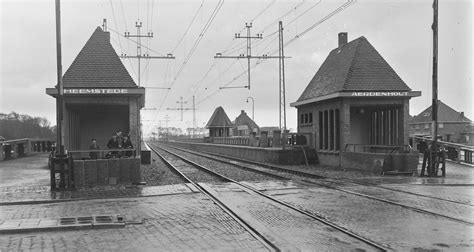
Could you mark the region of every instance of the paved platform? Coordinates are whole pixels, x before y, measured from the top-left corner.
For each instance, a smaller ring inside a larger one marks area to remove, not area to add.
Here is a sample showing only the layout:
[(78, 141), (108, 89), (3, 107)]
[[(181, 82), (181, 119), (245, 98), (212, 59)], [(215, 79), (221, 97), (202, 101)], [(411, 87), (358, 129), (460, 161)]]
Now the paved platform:
[[(0, 236), (0, 250), (137, 250), (196, 251), (263, 251), (267, 249), (246, 231), (226, 213), (190, 185), (182, 184), (161, 186), (111, 187), (91, 188), (83, 191), (51, 193), (45, 180), (50, 174), (44, 167), (45, 163), (40, 155), (0, 163), (0, 175), (5, 175), (0, 186), (0, 229), (4, 228), (39, 225), (63, 218), (85, 216), (123, 216), (127, 220), (141, 220), (142, 224), (128, 224), (120, 228), (104, 229), (30, 230), (25, 233), (6, 232)], [(472, 196), (474, 192), (474, 168), (449, 162), (447, 178), (394, 177), (368, 176), (353, 178), (343, 171), (333, 172), (333, 179), (305, 179), (308, 181), (254, 181), (245, 183), (305, 211), (312, 213), (396, 251), (425, 250), (443, 250), (472, 251), (474, 247), (474, 226), (468, 223), (474, 221)], [(282, 249), (308, 251), (373, 249), (317, 222), (300, 216), (294, 212), (262, 199), (256, 200), (253, 194), (230, 184), (205, 183), (217, 195), (227, 202), (247, 221), (257, 229), (273, 238)], [(352, 178), (357, 182), (370, 183), (377, 186), (365, 186), (340, 180), (339, 178)], [(28, 176), (17, 176), (14, 169), (18, 169), (18, 174), (34, 174), (34, 180)], [(436, 214), (415, 211), (408, 207), (423, 209)], [(376, 200), (376, 198), (388, 200), (407, 207)], [(363, 197), (356, 194), (363, 194), (371, 197)], [(467, 223), (454, 220), (459, 219)]]

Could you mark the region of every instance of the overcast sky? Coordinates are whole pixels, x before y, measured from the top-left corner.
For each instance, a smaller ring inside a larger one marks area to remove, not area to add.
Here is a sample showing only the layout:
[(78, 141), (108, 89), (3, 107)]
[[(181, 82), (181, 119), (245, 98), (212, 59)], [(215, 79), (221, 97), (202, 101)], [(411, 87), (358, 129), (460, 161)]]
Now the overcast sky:
[[(252, 71), (252, 89), (218, 89), (222, 85), (237, 86), (247, 85), (247, 74), (228, 84), (246, 69), (246, 60), (214, 59), (215, 53), (235, 49), (228, 54), (235, 55), (246, 52), (244, 39), (234, 39), (234, 33), (243, 32), (244, 23), (253, 21), (252, 34), (262, 32), (265, 39), (260, 42), (253, 40), (252, 55), (262, 55), (278, 49), (277, 34), (272, 35), (278, 28), (277, 19), (283, 15), (284, 39), (288, 41), (325, 17), (345, 1), (275, 1), (266, 0), (256, 1), (226, 0), (190, 58), (184, 63), (185, 57), (192, 48), (217, 5), (217, 0), (186, 0), (182, 1), (162, 0), (108, 0), (70, 1), (64, 0), (61, 7), (62, 29), (63, 72), (65, 72), (97, 26), (102, 25), (102, 19), (106, 17), (116, 53), (136, 54), (136, 46), (119, 34), (127, 30), (132, 34), (136, 33), (135, 23), (138, 19), (143, 22), (142, 31), (153, 31), (155, 38), (143, 40), (144, 45), (152, 49), (150, 55), (174, 53), (176, 60), (155, 60), (142, 64), (142, 86), (155, 87), (171, 87), (171, 91), (161, 90), (147, 90), (146, 107), (159, 109), (142, 111), (145, 131), (150, 131), (153, 126), (164, 125), (165, 114), (171, 117), (170, 125), (184, 128), (192, 125), (192, 111), (184, 111), (184, 120), (180, 122), (180, 111), (165, 109), (179, 107), (178, 101), (181, 95), (186, 102), (185, 108), (192, 108), (192, 94), (196, 96), (197, 109), (196, 114), (198, 127), (205, 124), (217, 106), (223, 106), (231, 120), (235, 119), (243, 108), (251, 117), (251, 103), (245, 103), (248, 96), (255, 98), (255, 120), (261, 126), (278, 126), (278, 60), (270, 59), (260, 63)], [(289, 103), (296, 101), (330, 51), (337, 46), (337, 33), (343, 31), (348, 32), (349, 41), (364, 35), (412, 90), (422, 91), (422, 96), (411, 99), (409, 112), (416, 115), (431, 104), (432, 19), (432, 0), (404, 1), (359, 0), (347, 8), (298, 38), (285, 48), (285, 54), (292, 57), (285, 61), (286, 72), (288, 128), (296, 129), (296, 109), (289, 107)], [(55, 125), (55, 100), (45, 94), (45, 88), (54, 86), (56, 82), (56, 67), (54, 1), (1, 1), (1, 55), (0, 112), (8, 113), (12, 111), (46, 117)], [(439, 98), (458, 111), (464, 111), (470, 119), (474, 119), (472, 77), (473, 72), (472, 27), (473, 4), (468, 0), (450, 1), (440, 1), (439, 23)], [(123, 61), (132, 77), (137, 80), (137, 61), (128, 59)], [(183, 36), (193, 17), (198, 13), (187, 34)], [(252, 67), (258, 61), (252, 60)]]

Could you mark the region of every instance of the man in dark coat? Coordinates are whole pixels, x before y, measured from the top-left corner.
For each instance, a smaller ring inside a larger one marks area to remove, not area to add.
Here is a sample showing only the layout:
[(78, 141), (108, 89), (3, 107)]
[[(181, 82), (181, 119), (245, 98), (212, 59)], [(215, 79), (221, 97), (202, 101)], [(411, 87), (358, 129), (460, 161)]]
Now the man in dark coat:
[[(122, 148), (127, 149), (133, 149), (133, 145), (129, 137), (130, 136), (125, 135), (123, 140), (122, 147)], [(126, 151), (125, 154), (127, 157), (131, 157), (133, 153), (131, 152), (133, 151)]]
[[(112, 138), (108, 141), (107, 146), (110, 149), (118, 149), (120, 148), (120, 144), (117, 138), (117, 136), (116, 134), (112, 134)], [(118, 156), (118, 151), (113, 151), (112, 150), (111, 155)]]
[[(89, 148), (91, 150), (99, 150), (100, 148), (97, 143), (96, 140), (97, 139), (92, 139), (91, 142), (91, 144)], [(98, 152), (90, 152), (89, 155), (91, 159), (98, 159)]]

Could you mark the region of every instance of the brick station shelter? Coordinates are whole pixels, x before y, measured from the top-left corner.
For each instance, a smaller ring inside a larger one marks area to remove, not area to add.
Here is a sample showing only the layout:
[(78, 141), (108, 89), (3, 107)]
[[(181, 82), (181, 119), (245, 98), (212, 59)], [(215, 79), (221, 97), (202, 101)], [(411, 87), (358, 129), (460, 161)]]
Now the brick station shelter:
[(394, 145), (408, 145), (409, 98), (422, 95), (420, 91), (412, 91), (365, 37), (360, 37), (352, 41), (347, 42), (347, 33), (338, 33), (338, 47), (332, 50), (296, 102), (291, 103), (291, 107), (296, 107), (298, 116), (298, 133), (311, 133), (312, 138), (310, 142), (318, 152), (320, 163), (339, 166), (344, 164), (344, 151), (363, 151), (365, 145), (389, 146)]
[[(65, 107), (64, 114), (64, 145), (69, 150), (88, 150), (91, 141), (94, 137), (101, 149), (106, 149), (107, 142), (113, 133), (120, 131), (125, 135), (129, 135), (134, 147), (140, 148), (140, 110), (144, 105), (145, 89), (137, 86), (124, 66), (119, 57), (110, 43), (110, 34), (98, 26), (63, 76), (64, 98)], [(56, 88), (46, 88), (46, 94), (56, 97), (58, 92)]]
[(233, 136), (249, 136), (253, 131), (257, 134), (261, 133), (260, 132), (260, 129), (258, 125), (250, 118), (244, 110), (241, 110), (241, 115), (237, 116), (233, 123), (234, 127), (232, 133)]
[(221, 106), (217, 108), (216, 108), (208, 122), (206, 126), (209, 130), (209, 137), (213, 138), (214, 137), (226, 137), (230, 136), (230, 132), (231, 130), (234, 126), (222, 107)]

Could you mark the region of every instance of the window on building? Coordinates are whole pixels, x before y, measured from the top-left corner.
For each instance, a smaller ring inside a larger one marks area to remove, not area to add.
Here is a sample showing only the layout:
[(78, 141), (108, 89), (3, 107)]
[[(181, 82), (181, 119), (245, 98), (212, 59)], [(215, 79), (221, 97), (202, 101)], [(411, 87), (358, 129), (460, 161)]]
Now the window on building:
[(438, 123), (438, 127), (440, 128), (444, 128), (444, 123)]
[(424, 128), (426, 129), (430, 128), (430, 124), (429, 123), (425, 123)]
[(311, 126), (313, 122), (313, 116), (312, 112), (307, 113), (301, 114), (300, 115), (300, 124), (303, 126)]
[(324, 149), (323, 142), (323, 112), (321, 111), (318, 112), (319, 135), (319, 149)]
[(420, 127), (420, 125), (419, 124), (415, 124), (415, 129), (419, 129)]
[(329, 110), (319, 111), (318, 113), (319, 137), (318, 135), (319, 143), (319, 150), (340, 150), (340, 128), (339, 113), (339, 109), (334, 110)]
[(329, 122), (328, 124), (329, 114), (327, 109), (326, 111), (324, 111), (323, 123), (325, 124), (323, 126), (324, 132), (323, 131), (324, 136), (324, 149), (329, 149)]

